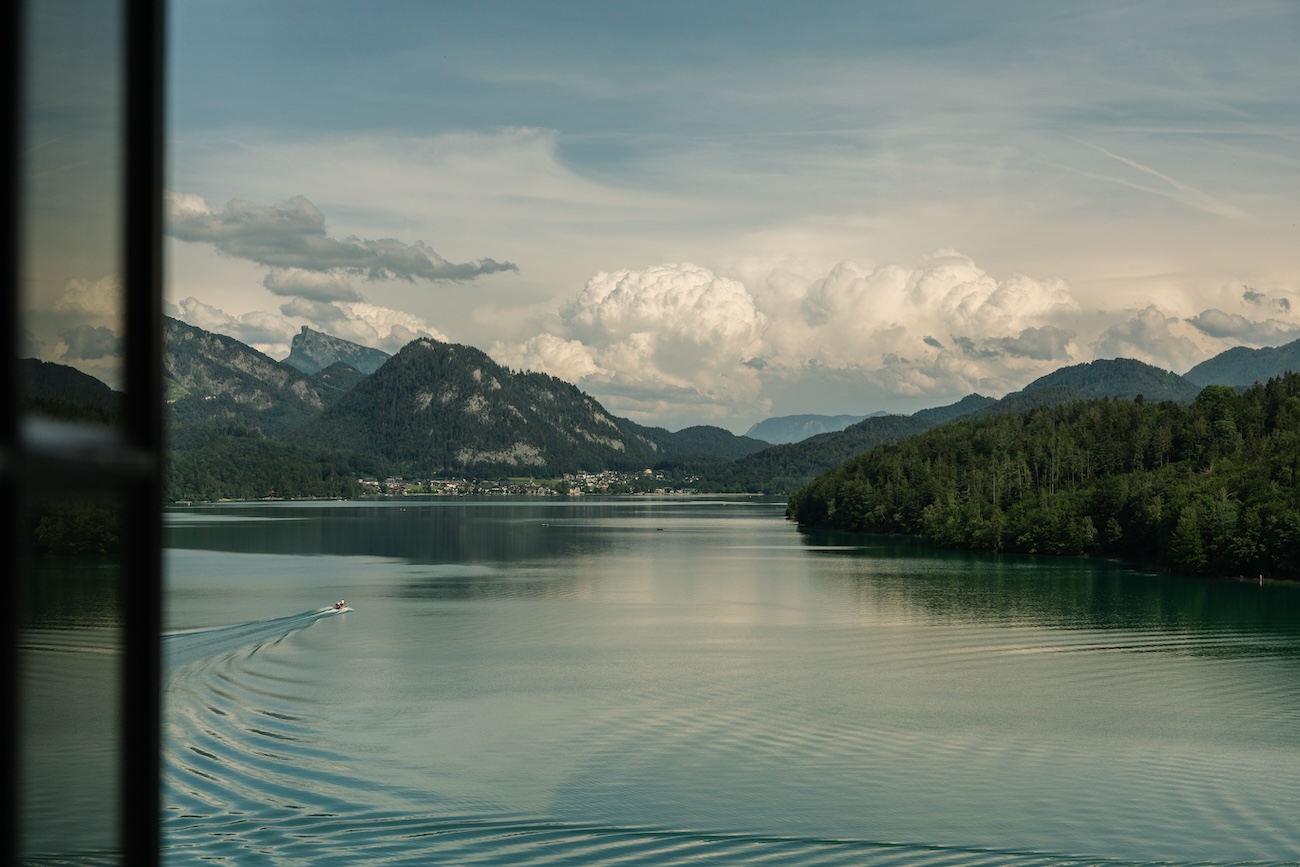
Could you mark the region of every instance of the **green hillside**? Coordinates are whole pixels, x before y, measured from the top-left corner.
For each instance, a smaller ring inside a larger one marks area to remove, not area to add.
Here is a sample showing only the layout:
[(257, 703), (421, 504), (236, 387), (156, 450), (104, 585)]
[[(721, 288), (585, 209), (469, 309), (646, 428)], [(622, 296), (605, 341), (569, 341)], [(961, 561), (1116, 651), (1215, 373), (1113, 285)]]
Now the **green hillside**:
[(789, 514), (803, 525), (871, 532), (915, 534), (937, 545), (981, 550), (1057, 554), (1099, 554), (1149, 562), (1182, 573), (1300, 578), (1300, 375), (1289, 374), (1240, 393), (1230, 387), (1207, 386), (1191, 404), (1105, 399), (1072, 403), (954, 423), (860, 455), (791, 496)]

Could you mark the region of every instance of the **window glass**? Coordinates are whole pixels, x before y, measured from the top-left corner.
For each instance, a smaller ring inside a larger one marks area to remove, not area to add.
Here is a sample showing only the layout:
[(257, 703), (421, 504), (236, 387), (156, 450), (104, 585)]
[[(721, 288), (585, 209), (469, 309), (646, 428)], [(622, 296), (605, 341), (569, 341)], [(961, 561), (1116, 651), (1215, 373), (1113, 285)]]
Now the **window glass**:
[(122, 7), (117, 3), (44, 0), (24, 7), (22, 75), (19, 107), (17, 348), (23, 435), (31, 455), (53, 455), (50, 472), (25, 470), (27, 481), (16, 531), (20, 578), (14, 592), (17, 626), (17, 854), (23, 863), (114, 863), (121, 846), (119, 826), (122, 686), (121, 529), (122, 495), (101, 476), (59, 468), (59, 456), (87, 454), (111, 444), (120, 419), (125, 321), (122, 287)]
[(21, 233), (19, 352), (27, 398), (43, 416), (73, 414), (96, 422), (112, 417), (114, 401), (109, 391), (122, 389), (124, 323), (121, 278), (122, 101), (121, 10), (116, 4), (52, 0), (27, 5), (25, 69), (20, 147)]

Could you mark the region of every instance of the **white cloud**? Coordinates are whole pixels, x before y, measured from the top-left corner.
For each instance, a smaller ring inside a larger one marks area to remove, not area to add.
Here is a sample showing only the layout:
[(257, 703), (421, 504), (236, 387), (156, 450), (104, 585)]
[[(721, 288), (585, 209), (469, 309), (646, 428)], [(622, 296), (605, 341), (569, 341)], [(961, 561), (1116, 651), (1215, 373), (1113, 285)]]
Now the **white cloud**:
[(258, 311), (233, 316), (220, 309), (202, 302), (191, 296), (180, 301), (173, 315), (192, 325), (205, 330), (227, 335), (277, 358), (287, 354), (290, 341), (300, 328), (284, 316)]
[(833, 382), (842, 390), (875, 392), (880, 398), (962, 395), (976, 390), (1004, 393), (1076, 355), (1075, 331), (1062, 326), (1079, 308), (1063, 280), (1036, 280), (1019, 274), (997, 280), (960, 254), (944, 251), (911, 268), (887, 264), (869, 270), (845, 261), (812, 280), (776, 269), (752, 292), (744, 283), (690, 263), (596, 273), (574, 299), (560, 308), (556, 327), (516, 345), (494, 344), (493, 352), (501, 361), (567, 378), (644, 421), (652, 411), (672, 417), (740, 415), (770, 404), (769, 388), (775, 384), (805, 382), (820, 389)]
[(539, 335), (513, 350), (502, 349), (503, 355), (557, 375), (580, 373), (602, 393), (617, 397), (624, 408), (662, 407), (664, 401), (692, 406), (715, 419), (760, 402), (760, 380), (754, 367), (745, 364), (764, 352), (763, 334), (768, 323), (743, 284), (692, 264), (684, 263), (598, 273), (589, 280), (576, 298), (560, 310), (561, 325), (571, 336)]
[(611, 273), (599, 273), (591, 278), (577, 298), (562, 311), (562, 315), (576, 331), (619, 337), (656, 329), (660, 336), (679, 343), (716, 346), (721, 345), (743, 354), (752, 354), (766, 325), (765, 317), (756, 310), (753, 299), (744, 285), (735, 280), (717, 276), (707, 269), (686, 263), (678, 265), (661, 265), (638, 271), (626, 269)]
[(1157, 306), (1152, 305), (1138, 311), (1131, 311), (1131, 317), (1108, 328), (1092, 346), (1096, 358), (1132, 358), (1167, 369), (1179, 371), (1189, 369), (1210, 355), (1203, 344), (1195, 339), (1197, 332), (1186, 326), (1185, 321), (1177, 317), (1167, 316)]
[(333, 305), (344, 312), (346, 318), (332, 322), (328, 332), (339, 337), (389, 352), (394, 354), (408, 343), (420, 337), (427, 337), (444, 342), (449, 342), (449, 338), (424, 320), (404, 312), (365, 302), (346, 302)]
[(544, 372), (571, 383), (576, 383), (588, 378), (608, 376), (610, 372), (597, 364), (590, 349), (579, 340), (568, 340), (549, 333), (541, 333), (518, 345), (509, 345), (499, 342), (493, 344), (490, 354), (500, 363), (514, 368)]
[(939, 251), (911, 268), (887, 263), (870, 269), (845, 260), (815, 279), (803, 279), (786, 272), (772, 272), (762, 293), (763, 309), (773, 323), (767, 334), (771, 355), (766, 358), (769, 372), (805, 377), (820, 376), (829, 370), (851, 371), (883, 396), (959, 396), (973, 391), (1006, 392), (1076, 354), (1074, 329), (1065, 327), (1081, 307), (1064, 281), (1013, 274), (1000, 280), (981, 269), (970, 258), (952, 251)]

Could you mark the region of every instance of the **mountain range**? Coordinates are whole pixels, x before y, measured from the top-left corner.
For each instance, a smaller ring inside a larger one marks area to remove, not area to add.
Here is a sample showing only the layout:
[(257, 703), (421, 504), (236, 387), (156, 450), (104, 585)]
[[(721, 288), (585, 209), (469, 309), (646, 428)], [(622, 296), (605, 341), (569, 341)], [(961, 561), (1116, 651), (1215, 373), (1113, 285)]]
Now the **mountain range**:
[[(1102, 360), (1061, 368), (998, 400), (980, 395), (908, 415), (876, 415), (794, 442), (774, 444), (707, 425), (673, 432), (617, 417), (575, 386), (545, 374), (509, 371), (475, 348), (420, 338), (392, 356), (305, 328), (294, 340), (295, 363), (277, 361), (236, 340), (167, 318), (164, 364), (174, 449), (209, 449), (218, 437), (278, 443), (301, 460), (328, 452), (361, 456), (366, 464), (392, 472), (549, 475), (578, 470), (662, 468), (702, 478), (706, 490), (787, 491), (877, 445), (898, 441), (949, 421), (1102, 397), (1188, 402), (1207, 381), (1246, 386), (1244, 377), (1265, 378), (1300, 367), (1300, 342), (1269, 350), (1232, 349), (1180, 375), (1129, 359)], [(755, 434), (785, 426), (832, 424), (855, 417), (794, 416), (751, 428)], [(60, 378), (46, 371), (41, 378), (52, 383)], [(374, 367), (369, 374), (353, 364)]]
[(341, 449), (355, 444), (363, 432), (371, 452), (401, 467), (478, 472), (533, 472), (605, 468), (629, 470), (646, 468), (665, 458), (691, 454), (730, 459), (760, 450), (767, 444), (712, 427), (696, 427), (673, 433), (664, 429), (645, 427), (610, 414), (603, 406), (571, 384), (545, 374), (509, 371), (479, 349), (422, 338), (415, 340), (289, 438), (304, 445)]
[(307, 447), (362, 451), (408, 472), (537, 473), (592, 469), (643, 469), (669, 457), (695, 456), (731, 460), (765, 448), (768, 444), (711, 426), (697, 426), (674, 432), (618, 418), (573, 385), (544, 374), (511, 372), (474, 347), (419, 338), (366, 374), (351, 365), (349, 359), (371, 365), (378, 359), (350, 342), (306, 329), (294, 338), (299, 357), (297, 363), (279, 362), (237, 341), (170, 318), (166, 320), (165, 374), (174, 422), (184, 427), (212, 426)]
[(347, 388), (319, 372), (311, 376), (292, 366), (280, 362), (228, 336), (209, 332), (167, 316), (164, 321), (164, 372), (165, 396), (175, 421), (184, 425), (220, 425), (251, 429), (268, 438), (281, 438), (314, 419), (325, 407), (344, 395), (358, 381), (349, 378)]

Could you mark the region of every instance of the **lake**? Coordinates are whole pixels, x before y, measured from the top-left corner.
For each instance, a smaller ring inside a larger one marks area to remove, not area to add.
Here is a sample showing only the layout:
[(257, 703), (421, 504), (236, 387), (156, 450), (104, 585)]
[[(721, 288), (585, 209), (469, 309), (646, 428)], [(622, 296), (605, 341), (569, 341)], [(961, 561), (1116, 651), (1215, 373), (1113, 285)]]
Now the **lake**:
[(1297, 864), (1300, 847), (1300, 587), (1143, 574), (1106, 561), (979, 556), (930, 551), (903, 539), (801, 532), (783, 518), (784, 503), (749, 498), (508, 499), (199, 505), (167, 511), (164, 844), (167, 863), (286, 864), (678, 865), (703, 863), (793, 865)]

